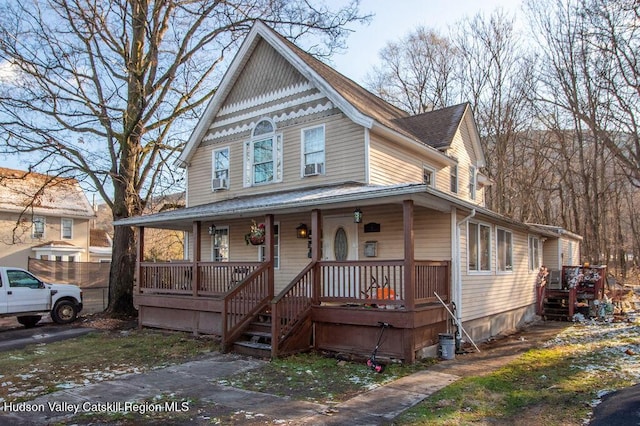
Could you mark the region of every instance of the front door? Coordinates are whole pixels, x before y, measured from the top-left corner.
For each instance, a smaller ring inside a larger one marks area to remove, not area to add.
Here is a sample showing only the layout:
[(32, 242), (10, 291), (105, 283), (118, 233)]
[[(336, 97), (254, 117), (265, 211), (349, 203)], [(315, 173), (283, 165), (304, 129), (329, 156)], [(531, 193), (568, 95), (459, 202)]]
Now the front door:
[[(323, 218), (323, 260), (330, 261), (351, 261), (358, 260), (358, 232), (357, 224), (353, 222), (353, 216), (328, 216)], [(359, 286), (359, 272), (356, 268), (344, 266), (333, 266), (335, 267), (325, 268), (324, 285), (324, 296), (331, 297), (342, 297), (355, 296), (352, 294)]]

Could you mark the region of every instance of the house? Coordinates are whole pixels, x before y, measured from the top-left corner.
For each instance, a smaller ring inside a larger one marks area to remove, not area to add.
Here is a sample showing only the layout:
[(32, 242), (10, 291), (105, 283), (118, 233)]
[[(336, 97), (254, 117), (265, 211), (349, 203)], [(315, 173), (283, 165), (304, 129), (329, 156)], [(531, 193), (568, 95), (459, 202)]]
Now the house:
[[(180, 156), (179, 165), (187, 170), (187, 208), (120, 220), (115, 226), (136, 226), (139, 232), (137, 283), (134, 296), (141, 325), (220, 335), (225, 348), (242, 351), (249, 346), (275, 356), (312, 348), (366, 356), (375, 345), (381, 324), (388, 324), (378, 355), (410, 362), (435, 353), (440, 334), (454, 330), (450, 309), (472, 339), (482, 340), (534, 318), (536, 307), (536, 276), (544, 258), (544, 246), (563, 237), (552, 229), (520, 223), (486, 209), (484, 201), (485, 188), (492, 183), (481, 171), (485, 164), (478, 133), (469, 104), (462, 104), (414, 116), (392, 106), (295, 46), (259, 21), (247, 37)], [(186, 233), (184, 262), (143, 262), (145, 228), (178, 229)]]
[(90, 231), (89, 260), (91, 262), (111, 262), (112, 256), (112, 246), (113, 242), (111, 237), (107, 231), (97, 228), (92, 228)]
[(72, 262), (89, 261), (89, 232), (91, 220), (95, 216), (93, 210), (77, 180), (69, 178), (54, 177), (42, 174), (4, 168), (0, 168), (0, 251), (0, 266), (11, 266), (27, 268), (29, 258)]

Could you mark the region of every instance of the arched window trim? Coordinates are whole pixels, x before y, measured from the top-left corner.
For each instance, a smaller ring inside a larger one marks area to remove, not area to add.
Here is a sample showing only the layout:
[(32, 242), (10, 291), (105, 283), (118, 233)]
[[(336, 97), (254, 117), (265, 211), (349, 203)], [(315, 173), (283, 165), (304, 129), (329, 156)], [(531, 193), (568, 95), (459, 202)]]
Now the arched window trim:
[[(251, 139), (245, 142), (244, 147), (244, 187), (249, 187), (259, 185), (263, 185), (282, 181), (283, 171), (283, 142), (282, 133), (277, 133), (277, 127), (272, 119), (268, 117), (263, 117), (257, 121), (252, 130), (251, 135)], [(267, 123), (271, 126), (271, 131), (255, 131), (261, 128), (261, 123)]]

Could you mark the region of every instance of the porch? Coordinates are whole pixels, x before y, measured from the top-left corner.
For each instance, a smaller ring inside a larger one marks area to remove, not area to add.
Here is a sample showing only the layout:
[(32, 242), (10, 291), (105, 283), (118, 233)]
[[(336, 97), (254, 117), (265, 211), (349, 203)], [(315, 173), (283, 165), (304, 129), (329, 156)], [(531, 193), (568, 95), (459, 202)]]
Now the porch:
[[(446, 329), (447, 315), (434, 293), (449, 302), (450, 262), (418, 260), (410, 262), (402, 260), (381, 261), (313, 261), (278, 295), (274, 296), (269, 278), (271, 266), (268, 262), (196, 262), (140, 263), (140, 279), (135, 296), (141, 326), (164, 328), (221, 336), (223, 347), (230, 351), (257, 319), (269, 316), (270, 357), (313, 349), (364, 356), (370, 353), (377, 338), (380, 322), (391, 325), (379, 350), (379, 356), (413, 362), (416, 350), (437, 344), (438, 334)], [(404, 274), (411, 267), (412, 285), (405, 286)]]
[[(311, 212), (311, 237), (309, 241), (309, 259), (301, 271), (279, 292), (275, 295), (274, 264), (274, 215), (265, 215), (264, 262), (203, 262), (200, 257), (203, 222), (193, 221), (192, 261), (166, 262), (139, 262), (134, 302), (138, 308), (140, 325), (217, 335), (221, 337), (224, 349), (246, 352), (242, 345), (252, 346), (264, 356), (275, 357), (311, 349), (345, 353), (355, 356), (369, 356), (376, 342), (381, 323), (389, 324), (378, 352), (381, 357), (413, 362), (425, 348), (434, 347), (438, 342), (438, 334), (447, 331), (448, 315), (435, 293), (446, 302), (450, 303), (451, 261), (415, 259), (414, 246), (413, 200), (406, 200), (402, 203), (403, 259), (357, 260), (328, 260), (321, 258), (322, 249), (322, 218), (321, 211), (316, 209)], [(139, 227), (138, 259), (142, 258), (144, 239), (144, 227)]]

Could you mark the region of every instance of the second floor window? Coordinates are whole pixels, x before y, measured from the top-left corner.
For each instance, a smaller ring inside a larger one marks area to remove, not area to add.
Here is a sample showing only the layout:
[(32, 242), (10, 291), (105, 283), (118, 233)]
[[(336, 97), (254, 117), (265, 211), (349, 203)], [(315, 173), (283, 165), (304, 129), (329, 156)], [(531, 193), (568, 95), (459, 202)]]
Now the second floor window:
[(259, 122), (254, 129), (252, 135), (252, 139), (245, 143), (244, 155), (245, 157), (245, 176), (244, 185), (245, 187), (282, 181), (282, 135), (275, 133), (275, 127), (271, 121), (265, 119)]
[(230, 166), (229, 147), (213, 150), (212, 159), (212, 190), (221, 189), (229, 188), (229, 168)]
[(302, 154), (303, 176), (311, 176), (325, 173), (324, 172), (325, 154), (325, 129), (323, 125), (302, 130)]
[(490, 271), (490, 241), (491, 229), (489, 226), (472, 222), (468, 222), (468, 271)]
[(46, 218), (37, 216), (33, 218), (32, 223), (32, 237), (35, 238), (44, 238), (45, 228), (45, 219)]
[(434, 186), (435, 180), (434, 182), (435, 171), (432, 169), (425, 166), (423, 168), (423, 183), (428, 186), (430, 187), (434, 187)]
[(62, 220), (61, 218), (61, 238), (64, 239), (72, 239), (73, 237), (73, 219), (67, 219), (63, 218)]
[(469, 197), (471, 200), (475, 200), (476, 198), (477, 178), (477, 174), (476, 167), (474, 166), (469, 166)]
[(450, 168), (450, 190), (453, 194), (458, 192), (458, 166), (453, 164)]

